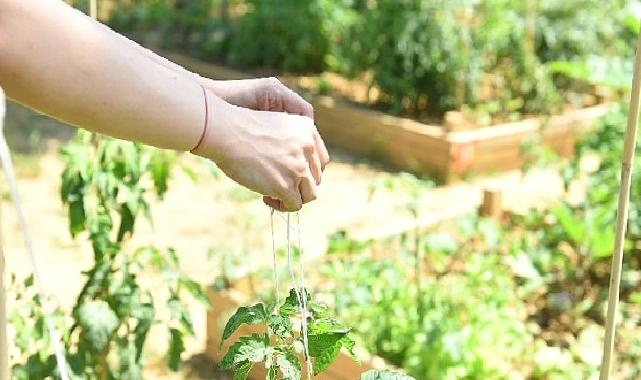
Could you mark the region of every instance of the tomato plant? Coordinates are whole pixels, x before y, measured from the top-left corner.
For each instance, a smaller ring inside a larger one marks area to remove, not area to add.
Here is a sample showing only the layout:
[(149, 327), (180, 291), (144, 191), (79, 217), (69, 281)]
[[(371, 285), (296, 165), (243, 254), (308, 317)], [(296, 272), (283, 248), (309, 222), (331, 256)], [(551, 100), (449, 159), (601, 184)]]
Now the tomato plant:
[[(163, 324), (169, 338), (167, 357), (167, 365), (172, 369), (178, 369), (181, 354), (184, 350), (184, 338), (194, 334), (192, 320), (185, 303), (185, 295), (189, 294), (205, 304), (209, 302), (199, 285), (180, 270), (178, 255), (172, 248), (161, 249), (149, 244), (135, 249), (129, 243), (140, 215), (152, 223), (152, 217), (148, 194), (153, 191), (161, 198), (167, 190), (170, 171), (176, 156), (171, 153), (132, 143), (94, 135), (81, 130), (76, 137), (60, 151), (66, 166), (62, 175), (61, 198), (67, 206), (70, 232), (75, 237), (85, 234), (91, 244), (93, 255), (93, 266), (85, 272), (86, 281), (79, 293), (74, 307), (69, 317), (73, 322), (63, 330), (69, 366), (76, 376), (87, 379), (142, 379), (143, 353), (150, 329), (156, 324)], [(34, 352), (25, 344), (20, 348), (27, 361), (14, 367), (14, 375), (27, 379), (42, 379), (55, 374), (51, 364), (53, 359), (39, 351)], [(158, 290), (144, 285), (140, 278), (143, 273), (159, 273), (164, 279), (163, 299), (158, 300)], [(160, 306), (169, 308), (168, 316), (160, 312)]]
[[(240, 337), (229, 349), (219, 365), (220, 369), (234, 369), (234, 379), (244, 380), (255, 364), (262, 363), (267, 370), (267, 380), (281, 379), (301, 380), (303, 372), (301, 362), (306, 362), (305, 355), (309, 355), (314, 377), (323, 372), (332, 364), (342, 349), (346, 349), (355, 360), (357, 360), (353, 350), (355, 343), (350, 334), (351, 329), (332, 318), (324, 304), (312, 300), (310, 295), (304, 289), (299, 296), (295, 289), (291, 289), (288, 296), (281, 305), (258, 303), (249, 307), (240, 307), (229, 319), (224, 329), (221, 344), (228, 339), (243, 325), (262, 325), (265, 331), (261, 334), (255, 333), (249, 336)], [(385, 379), (411, 380), (410, 377), (388, 371), (371, 371), (360, 377), (364, 380)], [(307, 325), (307, 350), (305, 350), (301, 319), (301, 306), (299, 297), (306, 297), (309, 310)]]

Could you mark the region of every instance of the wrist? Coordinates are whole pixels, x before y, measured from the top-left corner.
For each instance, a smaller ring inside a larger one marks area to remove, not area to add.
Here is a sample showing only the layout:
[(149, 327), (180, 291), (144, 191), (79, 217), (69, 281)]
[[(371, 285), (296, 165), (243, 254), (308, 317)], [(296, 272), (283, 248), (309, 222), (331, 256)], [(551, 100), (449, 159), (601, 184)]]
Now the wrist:
[(203, 91), (205, 99), (206, 109), (205, 113), (206, 117), (202, 132), (200, 139), (196, 145), (190, 152), (197, 155), (211, 160), (218, 164), (223, 161), (227, 151), (233, 143), (233, 136), (228, 136), (228, 131), (233, 124), (244, 117), (247, 110), (231, 105), (222, 99), (207, 88), (203, 87)]

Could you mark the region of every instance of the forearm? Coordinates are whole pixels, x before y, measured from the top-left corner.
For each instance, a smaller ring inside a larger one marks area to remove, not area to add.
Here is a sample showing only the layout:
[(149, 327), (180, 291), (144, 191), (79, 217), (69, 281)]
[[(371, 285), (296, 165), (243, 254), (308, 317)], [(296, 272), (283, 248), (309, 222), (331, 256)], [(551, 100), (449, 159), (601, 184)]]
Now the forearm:
[(121, 37), (57, 0), (0, 0), (0, 84), (11, 98), (68, 123), (115, 137), (139, 141), (160, 147), (187, 151), (199, 140), (204, 121), (203, 93), (199, 85), (186, 71), (182, 73), (142, 54), (139, 49), (124, 43)]

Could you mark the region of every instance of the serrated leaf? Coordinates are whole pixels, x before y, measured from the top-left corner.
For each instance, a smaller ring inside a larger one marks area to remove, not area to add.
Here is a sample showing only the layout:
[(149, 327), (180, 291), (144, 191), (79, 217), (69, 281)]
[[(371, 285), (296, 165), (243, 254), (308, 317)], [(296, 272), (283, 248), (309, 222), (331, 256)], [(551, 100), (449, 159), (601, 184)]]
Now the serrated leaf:
[(278, 336), (279, 337), (284, 338), (291, 337), (292, 333), (293, 325), (291, 321), (288, 317), (284, 317), (280, 315), (272, 315), (270, 317), (268, 326), (270, 333)]
[(295, 289), (290, 289), (289, 295), (286, 298), (284, 302), (279, 309), (279, 315), (287, 317), (292, 316), (296, 314), (299, 310), (299, 303), (297, 295)]
[(312, 357), (320, 357), (328, 350), (332, 350), (336, 345), (340, 350), (340, 340), (348, 333), (322, 333), (320, 334), (312, 335), (308, 335), (308, 345), (309, 355)]
[(219, 365), (219, 369), (223, 370), (231, 368), (233, 366), (247, 361), (252, 363), (256, 363), (264, 361), (266, 356), (274, 354), (274, 348), (268, 347), (263, 338), (257, 334), (253, 334), (250, 336), (241, 338), (231, 346)]
[(415, 380), (415, 379), (407, 375), (387, 370), (371, 370), (362, 374), (359, 378), (359, 380)]
[(266, 323), (267, 317), (264, 306), (261, 302), (250, 307), (240, 307), (230, 318), (224, 328), (221, 344), (226, 340), (243, 324), (255, 324)]
[(352, 350), (354, 346), (354, 342), (347, 336), (350, 330), (337, 322), (328, 319), (315, 321), (309, 326), (308, 337), (308, 345), (309, 355), (314, 359), (314, 373), (319, 374), (328, 368), (333, 362), (343, 346), (354, 356)]
[[(295, 315), (300, 312), (300, 304), (296, 290), (292, 288), (289, 293), (284, 302), (279, 309), (279, 315), (288, 317)], [(306, 295), (308, 304), (311, 300), (311, 297), (307, 291), (303, 290)]]
[(327, 369), (334, 361), (340, 352), (340, 349), (342, 345), (340, 339), (330, 346), (324, 346), (322, 350), (318, 350), (315, 355), (311, 355), (311, 347), (310, 350), (310, 354), (314, 359), (314, 374), (317, 375), (321, 373)]
[(245, 380), (250, 372), (253, 365), (254, 364), (249, 362), (246, 362), (239, 364), (235, 369), (233, 376), (233, 380)]
[(112, 310), (107, 302), (99, 300), (100, 301), (92, 301), (85, 303), (78, 308), (78, 317), (79, 323), (82, 329), (81, 333), (81, 337), (93, 353), (103, 353), (108, 347), (112, 336), (119, 326), (119, 321), (116, 313)]
[(284, 352), (277, 355), (277, 359), (276, 363), (280, 370), (283, 376), (283, 380), (301, 380), (301, 364), (298, 357), (289, 349)]

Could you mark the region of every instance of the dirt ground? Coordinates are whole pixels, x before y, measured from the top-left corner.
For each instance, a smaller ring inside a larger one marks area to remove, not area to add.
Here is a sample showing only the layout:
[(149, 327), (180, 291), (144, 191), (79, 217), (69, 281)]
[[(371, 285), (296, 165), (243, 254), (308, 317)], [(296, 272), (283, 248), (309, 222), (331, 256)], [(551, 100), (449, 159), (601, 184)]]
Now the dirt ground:
[[(183, 269), (205, 286), (211, 283), (220, 270), (218, 259), (210, 257), (207, 252), (213, 249), (240, 256), (248, 271), (271, 262), (271, 239), (269, 211), (257, 195), (241, 188), (226, 178), (214, 178), (199, 159), (184, 154), (179, 160), (199, 173), (199, 181), (193, 182), (180, 170), (175, 171), (165, 200), (152, 205), (155, 222), (153, 229), (141, 221), (131, 246), (152, 242), (159, 247), (174, 247), (181, 258)], [(67, 309), (71, 307), (83, 281), (81, 272), (91, 266), (91, 252), (85, 236), (73, 241), (68, 231), (66, 213), (58, 196), (62, 163), (56, 150), (72, 134), (71, 130), (13, 105), (9, 110), (8, 132), (11, 146), (20, 154), (15, 157), (21, 194), (40, 264), (44, 271), (44, 287), (58, 306)], [(379, 191), (370, 198), (370, 189), (374, 180), (396, 175), (382, 169), (356, 160), (339, 152), (332, 152), (334, 161), (327, 167), (317, 201), (305, 206), (300, 214), (304, 253), (309, 261), (325, 252), (328, 235), (342, 229), (359, 238), (379, 237), (408, 228), (413, 222), (405, 207), (410, 197), (402, 191)], [(419, 211), (421, 223), (427, 225), (475, 210), (479, 205), (483, 187), (496, 187), (503, 191), (504, 203), (507, 208), (522, 210), (527, 207), (544, 205), (562, 194), (562, 183), (553, 170), (535, 170), (524, 177), (516, 171), (489, 178), (479, 178), (463, 183), (421, 191)], [(205, 308), (194, 303), (192, 308), (197, 336), (187, 342), (187, 352), (184, 357), (192, 374), (169, 374), (159, 369), (166, 338), (161, 334), (151, 334), (152, 343), (146, 355), (151, 379), (208, 379), (221, 378), (201, 355), (205, 342)], [(24, 251), (14, 209), (6, 195), (6, 185), (3, 177), (0, 186), (3, 190), (1, 222), (3, 248), (7, 262), (7, 271), (25, 275), (33, 270)], [(151, 276), (146, 280), (151, 285), (163, 280)], [(281, 246), (283, 234), (277, 238)]]

